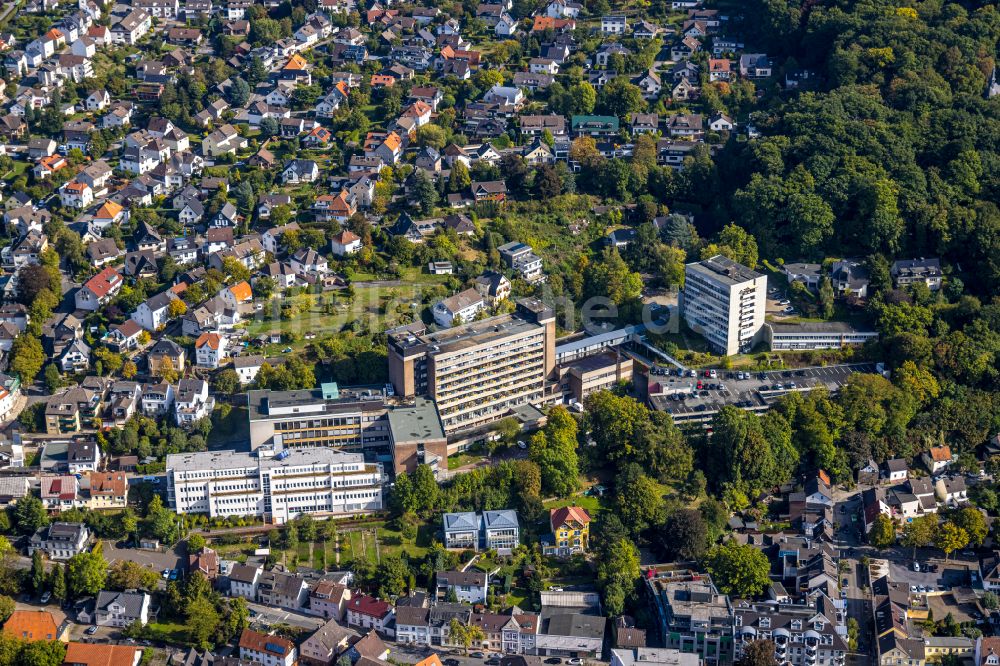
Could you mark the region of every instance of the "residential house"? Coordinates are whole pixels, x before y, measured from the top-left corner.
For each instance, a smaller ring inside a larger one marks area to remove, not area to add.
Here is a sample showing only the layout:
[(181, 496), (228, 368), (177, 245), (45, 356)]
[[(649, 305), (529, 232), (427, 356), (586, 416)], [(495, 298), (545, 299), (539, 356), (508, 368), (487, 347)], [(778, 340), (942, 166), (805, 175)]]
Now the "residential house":
[(119, 628), (125, 628), (137, 623), (142, 626), (146, 625), (150, 617), (151, 596), (147, 593), (134, 591), (128, 592), (102, 591), (97, 594), (94, 612), (94, 624), (101, 626), (111, 626)]
[(229, 575), (229, 595), (233, 597), (240, 597), (252, 601), (256, 601), (259, 582), (263, 573), (263, 568), (259, 565), (238, 564), (238, 563), (233, 565)]
[(345, 608), (351, 597), (351, 592), (349, 588), (331, 580), (323, 579), (316, 583), (310, 592), (309, 599), (309, 613), (328, 619), (333, 619), (339, 622), (343, 620)]
[(894, 284), (898, 288), (903, 288), (918, 283), (923, 283), (931, 291), (937, 291), (941, 286), (943, 274), (941, 269), (940, 260), (935, 258), (929, 259), (921, 259), (903, 260), (895, 261), (892, 265), (890, 271)]
[(92, 510), (105, 510), (110, 509), (123, 510), (127, 507), (128, 491), (129, 485), (127, 475), (123, 472), (90, 472), (89, 477), (89, 498), (88, 507)]
[(85, 524), (79, 523), (54, 522), (47, 526), (40, 528), (30, 538), (28, 546), (28, 556), (33, 555), (35, 551), (41, 551), (48, 559), (63, 561), (85, 551), (91, 534)]
[(945, 469), (953, 462), (954, 458), (949, 446), (945, 445), (931, 447), (929, 451), (923, 452), (921, 455), (923, 461), (928, 470), (932, 475), (936, 475)]
[(361, 250), (362, 246), (361, 238), (349, 230), (343, 230), (334, 236), (331, 240), (331, 251), (338, 256), (345, 256), (353, 254)]
[(14, 610), (12, 614), (8, 617), (3, 626), (3, 633), (6, 637), (25, 642), (46, 641), (56, 641), (61, 640), (60, 634), (54, 619), (50, 612), (43, 610)]
[(210, 332), (206, 332), (201, 334), (195, 343), (196, 355), (196, 366), (205, 368), (214, 369), (219, 367), (225, 355), (225, 351), (226, 339), (216, 333)]
[(489, 580), (489, 574), (474, 568), (463, 571), (439, 571), (435, 573), (436, 587), (436, 598), (449, 601), (473, 604), (485, 603), (487, 595)]
[(564, 557), (586, 552), (589, 544), (589, 527), (591, 518), (587, 510), (576, 506), (570, 506), (551, 510), (549, 519), (551, 542), (543, 544), (543, 554)]
[(162, 338), (151, 347), (147, 354), (147, 367), (150, 375), (160, 377), (166, 371), (170, 370), (180, 372), (184, 372), (186, 357), (184, 349), (168, 338)]
[(174, 401), (175, 419), (178, 426), (189, 427), (199, 420), (211, 415), (215, 402), (214, 397), (209, 397), (207, 381), (199, 379), (180, 379)]
[(300, 644), (299, 650), (300, 664), (304, 666), (334, 666), (340, 656), (348, 650), (351, 640), (356, 637), (355, 632), (342, 626), (336, 619), (331, 619)]
[(117, 294), (123, 283), (122, 276), (113, 268), (109, 267), (104, 269), (99, 273), (85, 282), (75, 295), (75, 304), (77, 309), (96, 311)]
[(281, 636), (265, 634), (249, 629), (244, 629), (239, 640), (239, 655), (241, 660), (258, 663), (262, 666), (293, 666), (297, 660), (297, 650), (294, 643)]
[(359, 594), (348, 601), (346, 608), (347, 626), (385, 632), (390, 628), (394, 615), (394, 609), (392, 605), (385, 601), (363, 594)]
[(470, 288), (436, 303), (431, 310), (435, 321), (439, 326), (447, 328), (460, 323), (467, 323), (473, 321), (480, 312), (485, 312), (487, 307), (484, 298), (476, 289)]

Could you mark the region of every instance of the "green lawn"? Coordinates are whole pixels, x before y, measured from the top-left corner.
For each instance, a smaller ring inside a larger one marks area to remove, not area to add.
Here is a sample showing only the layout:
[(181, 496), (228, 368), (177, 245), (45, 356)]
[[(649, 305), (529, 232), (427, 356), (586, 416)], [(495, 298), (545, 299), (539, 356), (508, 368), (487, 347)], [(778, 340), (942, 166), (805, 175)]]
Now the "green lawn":
[(3, 176), (4, 180), (12, 180), (25, 173), (31, 166), (28, 162), (16, 160), (14, 160), (12, 169)]
[(174, 644), (178, 644), (185, 645), (189, 643), (189, 635), (188, 628), (184, 625), (173, 623), (158, 623), (148, 623), (144, 629), (144, 635), (148, 640)]
[(567, 506), (578, 506), (588, 511), (592, 516), (602, 509), (600, 497), (592, 496), (586, 496), (581, 494), (568, 498), (557, 499), (544, 503), (545, 509), (561, 508)]
[[(363, 286), (355, 288), (355, 296), (351, 302), (334, 292), (319, 294), (305, 294), (288, 299), (297, 305), (295, 314), (288, 318), (277, 317), (265, 306), (263, 319), (251, 321), (247, 329), (252, 336), (278, 331), (284, 334), (294, 334), (300, 337), (307, 333), (313, 333), (320, 336), (338, 333), (348, 324), (358, 320), (364, 320), (372, 330), (382, 330), (413, 319), (401, 319), (401, 313), (411, 313), (418, 318), (422, 307), (421, 301), (421, 285), (406, 283), (398, 286)], [(287, 345), (277, 345), (281, 347), (304, 348), (306, 341), (300, 340)]]

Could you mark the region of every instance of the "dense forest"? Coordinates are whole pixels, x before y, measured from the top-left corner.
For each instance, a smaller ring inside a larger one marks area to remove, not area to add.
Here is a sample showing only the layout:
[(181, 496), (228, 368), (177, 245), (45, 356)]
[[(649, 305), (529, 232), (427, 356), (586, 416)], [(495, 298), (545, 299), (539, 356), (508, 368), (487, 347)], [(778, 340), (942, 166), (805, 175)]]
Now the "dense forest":
[(765, 109), (752, 112), (749, 117), (762, 136), (758, 141), (731, 143), (718, 155), (718, 182), (724, 196), (703, 199), (717, 202), (713, 217), (721, 224), (736, 219), (756, 236), (763, 257), (816, 258), (835, 253), (941, 256), (961, 269), (972, 291), (990, 298), (1000, 286), (1000, 210), (1000, 117), (997, 100), (986, 97), (1000, 37), (1000, 12), (993, 1), (956, 3), (825, 0), (749, 0), (741, 13), (747, 40), (772, 56), (785, 73), (805, 68), (819, 78), (816, 90), (786, 97), (782, 94), (769, 95)]

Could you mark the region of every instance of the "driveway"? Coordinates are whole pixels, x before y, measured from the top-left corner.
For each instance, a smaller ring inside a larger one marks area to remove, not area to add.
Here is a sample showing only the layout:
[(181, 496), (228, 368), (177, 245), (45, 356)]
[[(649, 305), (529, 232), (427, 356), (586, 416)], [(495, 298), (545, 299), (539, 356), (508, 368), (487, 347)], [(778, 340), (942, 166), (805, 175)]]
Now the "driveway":
[(280, 608), (276, 608), (249, 601), (247, 605), (252, 612), (251, 625), (255, 628), (265, 628), (277, 624), (285, 624), (314, 631), (327, 622), (322, 618), (316, 616)]

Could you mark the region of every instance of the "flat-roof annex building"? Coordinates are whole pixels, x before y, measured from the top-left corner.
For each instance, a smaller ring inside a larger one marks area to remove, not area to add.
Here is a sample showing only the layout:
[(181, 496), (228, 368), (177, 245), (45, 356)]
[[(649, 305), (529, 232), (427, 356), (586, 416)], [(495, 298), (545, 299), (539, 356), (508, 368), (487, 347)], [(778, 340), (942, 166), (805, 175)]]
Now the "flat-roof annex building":
[(527, 404), (538, 404), (543, 401), (546, 382), (552, 377), (555, 366), (555, 315), (552, 309), (537, 299), (522, 299), (517, 302), (515, 312), (465, 324), (429, 334), (423, 324), (417, 323), (395, 329), (388, 333), (388, 362), (390, 379), (397, 395), (408, 397), (424, 394), (435, 402), (445, 433), (476, 427), (503, 417), (516, 407)]
[(705, 260), (687, 264), (685, 270), (685, 285), (680, 297), (681, 313), (688, 326), (695, 332), (699, 333), (718, 351), (727, 355), (748, 352), (757, 341), (765, 322), (767, 283), (766, 276), (721, 255), (717, 255)]
[(169, 504), (178, 514), (199, 513), (211, 516), (259, 516), (272, 523), (281, 524), (302, 514), (334, 515), (353, 514), (382, 509), (382, 484), (385, 479), (381, 464), (366, 463), (361, 453), (346, 453), (327, 448), (284, 449), (273, 456), (231, 451), (213, 451), (167, 455), (166, 463), (167, 493)]
[(255, 390), (248, 393), (251, 450), (273, 445), (277, 448), (328, 446), (354, 452), (388, 452), (390, 446), (387, 413), (389, 409), (381, 390), (339, 388), (336, 383), (326, 383), (319, 388), (288, 391)]

